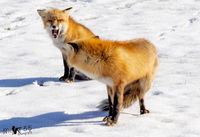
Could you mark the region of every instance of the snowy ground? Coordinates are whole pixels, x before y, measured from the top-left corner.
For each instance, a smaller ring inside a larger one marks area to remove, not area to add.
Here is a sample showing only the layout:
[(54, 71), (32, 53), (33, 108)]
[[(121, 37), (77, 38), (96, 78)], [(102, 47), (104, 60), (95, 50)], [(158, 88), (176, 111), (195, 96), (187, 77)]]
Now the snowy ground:
[[(3, 134), (3, 129), (6, 128), (10, 129), (13, 125), (17, 127), (32, 125), (32, 133), (26, 136), (43, 137), (103, 137), (191, 137), (200, 137), (200, 85), (199, 87), (200, 77), (199, 71), (200, 65), (200, 0), (101, 0), (1, 0), (0, 3), (0, 103), (0, 136), (4, 137), (13, 136), (12, 133)], [(142, 37), (146, 38), (153, 42), (158, 48), (160, 61), (160, 65), (156, 79), (153, 86), (146, 97), (146, 106), (152, 113), (140, 117), (139, 112), (138, 102), (129, 108), (124, 110), (121, 114), (118, 125), (114, 127), (106, 127), (101, 120), (107, 114), (104, 112), (100, 112), (96, 107), (101, 100), (107, 97), (104, 85), (96, 81), (91, 81), (77, 82), (70, 84), (58, 81), (58, 77), (63, 74), (63, 69), (61, 55), (59, 51), (53, 45), (42, 25), (41, 19), (37, 14), (36, 10), (40, 8), (47, 8), (54, 7), (63, 9), (73, 6), (71, 14), (77, 21), (87, 26), (96, 34), (105, 39), (124, 40)]]

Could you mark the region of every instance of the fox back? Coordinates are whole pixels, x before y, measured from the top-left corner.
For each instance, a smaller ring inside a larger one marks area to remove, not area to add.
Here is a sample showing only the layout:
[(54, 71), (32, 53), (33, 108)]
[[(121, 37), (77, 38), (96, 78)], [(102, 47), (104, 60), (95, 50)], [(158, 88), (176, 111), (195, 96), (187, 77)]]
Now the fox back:
[(125, 81), (130, 82), (141, 78), (145, 76), (150, 71), (154, 69), (154, 64), (157, 59), (157, 55), (155, 47), (148, 41), (144, 39), (138, 39), (127, 41), (109, 41), (92, 38), (92, 39), (85, 40), (81, 41), (77, 41), (68, 53), (70, 57), (68, 62), (73, 66), (87, 75), (95, 79), (100, 79), (109, 78), (112, 82), (109, 83), (117, 83), (121, 81)]

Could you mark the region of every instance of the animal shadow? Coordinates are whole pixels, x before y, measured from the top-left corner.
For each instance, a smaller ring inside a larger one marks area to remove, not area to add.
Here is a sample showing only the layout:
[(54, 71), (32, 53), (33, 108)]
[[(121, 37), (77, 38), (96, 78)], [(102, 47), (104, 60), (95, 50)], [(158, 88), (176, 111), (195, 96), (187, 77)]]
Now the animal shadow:
[(43, 83), (52, 81), (55, 82), (59, 82), (58, 78), (44, 77), (35, 77), (33, 78), (24, 78), (8, 79), (0, 79), (0, 87), (20, 87), (32, 84), (36, 81), (38, 83), (39, 83), (42, 87)]
[[(88, 123), (97, 124), (101, 125), (102, 122), (100, 121), (88, 120), (91, 119), (105, 116), (105, 112), (97, 111), (87, 111), (89, 112), (85, 112), (77, 114), (67, 114), (64, 112), (52, 112), (39, 115), (31, 117), (16, 117), (8, 119), (2, 120), (0, 120), (0, 124), (1, 130), (0, 128), (0, 133), (4, 131), (1, 129), (6, 128), (12, 130), (13, 127), (17, 127), (20, 128), (24, 126), (31, 126), (31, 129), (35, 129), (49, 127), (69, 126), (76, 126), (82, 124)], [(76, 120), (75, 122), (71, 120)]]

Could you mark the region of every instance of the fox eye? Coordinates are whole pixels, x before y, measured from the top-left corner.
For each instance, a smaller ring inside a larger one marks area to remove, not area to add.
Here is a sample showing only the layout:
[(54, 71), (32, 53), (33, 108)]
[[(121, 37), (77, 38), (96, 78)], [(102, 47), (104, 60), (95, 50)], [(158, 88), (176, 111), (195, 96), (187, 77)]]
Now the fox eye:
[(48, 20), (48, 22), (52, 22), (52, 20)]
[(58, 22), (62, 22), (64, 20), (62, 19), (58, 19)]

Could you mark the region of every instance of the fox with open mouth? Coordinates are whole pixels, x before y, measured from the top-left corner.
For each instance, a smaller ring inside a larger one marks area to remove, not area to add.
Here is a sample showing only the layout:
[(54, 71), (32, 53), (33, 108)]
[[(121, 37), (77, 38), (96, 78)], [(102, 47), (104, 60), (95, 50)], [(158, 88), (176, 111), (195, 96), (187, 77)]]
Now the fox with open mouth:
[[(45, 10), (47, 9), (37, 10), (37, 11), (40, 16), (42, 19), (44, 26), (44, 27), (47, 31), (52, 39), (55, 46), (60, 49), (63, 45), (63, 43), (67, 42), (71, 42), (77, 40), (90, 38), (94, 37), (99, 38), (87, 28), (83, 25), (78, 23), (72, 18), (69, 16), (70, 10), (71, 12), (72, 7), (71, 7), (64, 10), (55, 9)], [(69, 83), (74, 81), (75, 75), (77, 79), (85, 80), (84, 79), (88, 80), (89, 78), (75, 70), (74, 68), (69, 66), (66, 60), (67, 57), (63, 54), (62, 53), (63, 58), (64, 68), (64, 75), (61, 77), (60, 78), (61, 81), (65, 81)]]

